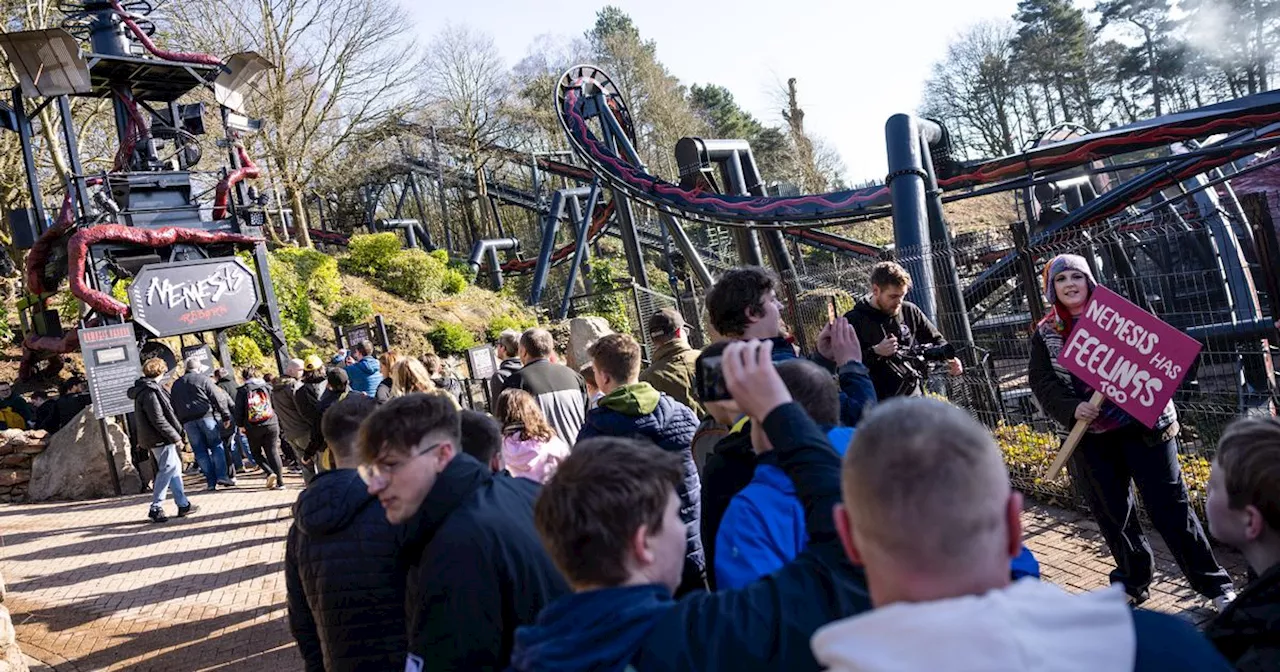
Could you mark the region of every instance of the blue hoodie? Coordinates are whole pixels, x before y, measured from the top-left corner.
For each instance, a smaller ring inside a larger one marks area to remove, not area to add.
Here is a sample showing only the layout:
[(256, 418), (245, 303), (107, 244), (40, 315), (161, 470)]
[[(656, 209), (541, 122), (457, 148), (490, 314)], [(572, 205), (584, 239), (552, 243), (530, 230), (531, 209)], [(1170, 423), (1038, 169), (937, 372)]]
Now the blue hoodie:
[[(664, 586), (649, 584), (601, 589), (575, 593), (548, 604), (539, 615), (535, 624), (517, 629), (511, 669), (523, 672), (563, 672), (567, 671), (620, 672), (626, 669), (659, 618), (671, 610), (674, 603), (669, 589)], [(592, 618), (583, 618), (583, 614), (591, 614)]]
[[(805, 513), (790, 479), (776, 465), (768, 452), (760, 457), (751, 483), (733, 498), (719, 526), (715, 542), (714, 568), (717, 590), (736, 589), (775, 572), (797, 556), (807, 545)], [(1019, 554), (1011, 563), (1011, 574), (1014, 580), (1025, 577), (1040, 578), (1039, 565), (1031, 551), (1024, 546)], [(837, 454), (843, 456), (854, 434), (854, 428), (836, 427), (827, 431), (827, 437)]]
[(345, 367), (351, 390), (363, 393), (370, 398), (374, 398), (379, 384), (383, 380), (383, 376), (380, 372), (380, 364), (377, 359), (369, 355), (356, 362)]
[[(734, 496), (719, 526), (716, 540), (715, 573), (717, 590), (736, 589), (775, 572), (798, 555), (806, 545), (805, 513), (792, 482), (777, 466), (769, 452), (760, 457), (751, 483)], [(854, 429), (849, 427), (836, 427), (827, 431), (827, 437), (838, 455), (843, 456), (852, 438)]]

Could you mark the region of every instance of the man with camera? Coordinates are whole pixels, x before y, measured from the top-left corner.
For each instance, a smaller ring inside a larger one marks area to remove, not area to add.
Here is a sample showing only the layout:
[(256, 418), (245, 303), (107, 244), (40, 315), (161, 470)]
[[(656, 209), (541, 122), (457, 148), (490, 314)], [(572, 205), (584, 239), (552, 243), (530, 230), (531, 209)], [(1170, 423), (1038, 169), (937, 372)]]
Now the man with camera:
[(923, 393), (930, 362), (946, 362), (950, 376), (960, 376), (963, 372), (962, 362), (955, 356), (955, 350), (916, 305), (903, 299), (911, 286), (911, 277), (904, 268), (895, 262), (886, 261), (875, 264), (870, 275), (870, 293), (861, 299), (845, 316), (853, 326), (863, 347), (865, 363), (870, 371), (877, 398), (881, 400), (896, 396), (915, 396)]

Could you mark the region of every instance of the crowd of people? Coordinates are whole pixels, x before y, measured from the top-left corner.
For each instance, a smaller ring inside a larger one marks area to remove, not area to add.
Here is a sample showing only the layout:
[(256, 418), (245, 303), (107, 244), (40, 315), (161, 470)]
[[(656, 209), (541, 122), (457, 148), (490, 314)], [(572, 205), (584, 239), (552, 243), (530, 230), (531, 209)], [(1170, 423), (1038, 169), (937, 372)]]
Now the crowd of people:
[[(268, 487), (283, 484), (290, 458), (306, 469), (285, 551), (289, 623), (309, 670), (792, 670), (1280, 670), (1280, 421), (1241, 418), (1222, 435), (1214, 463), (1207, 508), (1209, 533), (1242, 551), (1256, 577), (1239, 591), (1217, 563), (1177, 467), (1176, 411), (1150, 431), (1110, 404), (1089, 405), (1092, 390), (1056, 365), (1055, 353), (1095, 284), (1079, 257), (1059, 257), (1046, 270), (1045, 299), (1053, 309), (1034, 334), (1029, 378), (1046, 416), (1066, 427), (1081, 417), (1095, 422), (1073, 461), (1117, 565), (1111, 588), (1076, 595), (1040, 578), (1038, 562), (1022, 542), (1021, 503), (991, 432), (958, 407), (926, 395), (929, 360), (960, 376), (964, 365), (922, 312), (904, 299), (912, 279), (897, 263), (877, 264), (868, 295), (822, 329), (811, 357), (801, 357), (786, 335), (774, 276), (749, 266), (725, 273), (707, 293), (707, 316), (717, 338), (701, 352), (688, 344), (688, 326), (677, 311), (660, 311), (645, 326), (654, 347), (646, 367), (642, 346), (630, 334), (608, 334), (591, 345), (582, 368), (566, 367), (548, 330), (503, 333), (495, 346), (501, 361), (488, 384), (490, 414), (461, 408), (455, 387), (440, 378), (439, 362), (375, 352), (367, 341), (329, 362), (296, 360), (273, 381), (250, 369), (232, 396), (191, 363), (169, 391), (157, 382), (164, 366), (148, 362), (133, 392), (142, 436), (160, 465), (152, 516), (171, 489), (180, 516), (195, 510), (183, 491), (175, 447), (187, 436), (210, 490), (227, 486), (238, 449), (221, 431), (243, 432), (251, 458), (269, 472)], [(1190, 583), (1219, 613), (1203, 632), (1176, 617), (1141, 609), (1152, 574), (1152, 554), (1137, 520), (1131, 480)]]

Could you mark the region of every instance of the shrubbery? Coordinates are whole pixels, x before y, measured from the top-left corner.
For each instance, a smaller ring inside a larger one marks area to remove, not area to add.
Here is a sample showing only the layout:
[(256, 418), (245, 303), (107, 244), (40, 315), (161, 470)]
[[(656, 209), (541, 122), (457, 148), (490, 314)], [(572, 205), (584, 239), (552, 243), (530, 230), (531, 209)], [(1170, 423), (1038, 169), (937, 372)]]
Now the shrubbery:
[(454, 273), (449, 267), (449, 259), (446, 251), (440, 249), (430, 253), (417, 249), (401, 250), (399, 237), (394, 232), (353, 236), (349, 247), (350, 253), (339, 261), (339, 267), (348, 272), (368, 277), (381, 289), (411, 301), (426, 301), (436, 292), (454, 294), (462, 291), (467, 283), (465, 276)]
[(253, 338), (247, 335), (237, 335), (228, 337), (227, 344), (230, 351), (233, 365), (237, 367), (250, 366), (263, 367), (266, 363), (266, 357), (259, 345)]
[(277, 259), (290, 264), (309, 296), (327, 308), (337, 302), (341, 295), (342, 289), (337, 260), (315, 249), (290, 247), (285, 247), (272, 252)]
[(401, 251), (402, 243), (398, 235), (391, 232), (372, 234), (353, 235), (348, 244), (348, 254), (339, 260), (339, 266), (346, 272), (364, 276), (376, 276), (384, 269), (387, 261)]
[(475, 335), (457, 323), (440, 323), (428, 333), (427, 337), (437, 353), (441, 355), (451, 355), (462, 354), (468, 349), (477, 345)]
[(454, 295), (462, 292), (468, 284), (466, 276), (456, 269), (449, 268), (445, 270), (441, 283), (442, 289), (445, 294)]
[[(1054, 433), (1039, 431), (1028, 425), (1022, 424), (1012, 425), (1001, 422), (995, 429), (993, 433), (1012, 475), (1030, 483), (1046, 494), (1068, 498), (1074, 497), (1070, 478), (1065, 470), (1048, 480), (1043, 477), (1055, 458), (1062, 442), (1060, 437)], [(1210, 463), (1200, 456), (1179, 453), (1178, 458), (1193, 508), (1203, 517), (1210, 470)]]
[(503, 331), (510, 330), (521, 332), (536, 325), (536, 320), (530, 316), (521, 314), (504, 314), (492, 319), (486, 328), (485, 335), (488, 342), (496, 342)]
[(595, 295), (592, 299), (591, 312), (595, 315), (605, 318), (613, 330), (619, 333), (629, 333), (631, 329), (627, 304), (628, 294), (622, 290), (628, 283), (630, 277), (622, 260), (597, 258), (592, 261), (590, 273)]
[(425, 301), (433, 290), (438, 290), (445, 268), (439, 261), (421, 250), (402, 250), (386, 262), (381, 273), (373, 279), (376, 284), (386, 291), (411, 301)]
[(332, 317), (333, 321), (340, 326), (351, 326), (365, 323), (373, 316), (373, 308), (371, 302), (365, 298), (352, 296), (341, 299), (338, 303), (337, 308)]

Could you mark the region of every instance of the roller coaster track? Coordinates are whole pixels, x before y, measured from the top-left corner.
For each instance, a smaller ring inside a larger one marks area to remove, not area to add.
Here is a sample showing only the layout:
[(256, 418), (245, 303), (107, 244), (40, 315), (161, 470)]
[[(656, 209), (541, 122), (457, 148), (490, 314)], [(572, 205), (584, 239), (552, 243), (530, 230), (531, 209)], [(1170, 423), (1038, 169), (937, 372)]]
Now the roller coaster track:
[[(879, 186), (814, 195), (787, 197), (763, 197), (730, 195), (685, 189), (646, 172), (641, 167), (617, 155), (593, 130), (589, 121), (603, 117), (599, 112), (603, 105), (620, 118), (630, 118), (623, 97), (605, 73), (595, 66), (582, 65), (569, 69), (559, 81), (556, 93), (557, 116), (574, 150), (606, 184), (656, 208), (682, 218), (721, 225), (764, 229), (779, 228), (790, 231), (861, 221), (890, 214), (889, 187)], [(1280, 91), (1272, 91), (1163, 117), (1028, 150), (1021, 153), (958, 166), (953, 174), (941, 175), (940, 186), (954, 190), (985, 185), (1011, 184), (1030, 174), (1052, 174), (1104, 158), (1212, 135), (1256, 128), (1280, 120)], [(1170, 175), (1153, 186), (1176, 184), (1177, 176)], [(1206, 160), (1199, 167), (1204, 170), (1226, 162)], [(1130, 200), (1116, 204), (1116, 212), (1136, 201)]]

